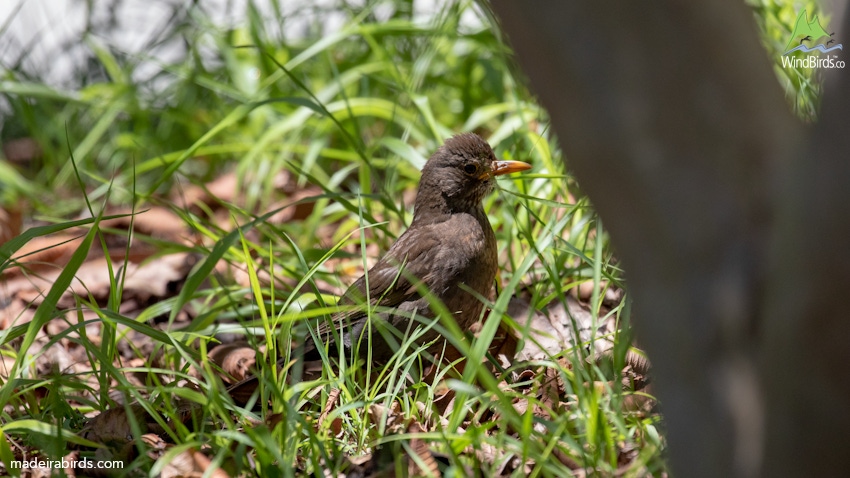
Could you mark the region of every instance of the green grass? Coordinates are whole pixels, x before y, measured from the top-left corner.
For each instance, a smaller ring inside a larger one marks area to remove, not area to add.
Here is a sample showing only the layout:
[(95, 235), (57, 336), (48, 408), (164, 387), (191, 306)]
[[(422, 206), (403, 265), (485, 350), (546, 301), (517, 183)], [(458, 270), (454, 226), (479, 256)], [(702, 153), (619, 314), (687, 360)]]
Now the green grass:
[[(628, 300), (609, 310), (602, 308), (602, 282), (624, 287), (623, 275), (600, 219), (568, 171), (545, 112), (524, 86), (488, 15), (472, 2), (454, 0), (432, 17), (413, 19), (411, 1), (369, 2), (364, 9), (338, 4), (348, 19), (339, 32), (323, 37), (319, 22), (297, 40), (283, 40), (272, 25), (285, 30), (294, 20), (275, 10), (262, 14), (250, 3), (245, 22), (233, 31), (216, 27), (199, 6), (180, 11), (162, 41), (186, 42), (187, 55), (146, 80), (135, 80), (134, 70), (152, 59), (129, 55), (88, 36), (94, 72), (74, 87), (55, 88), (13, 67), (3, 70), (0, 92), (8, 107), (1, 138), (33, 137), (43, 153), (25, 164), (0, 163), (0, 205), (23, 209), (29, 230), (0, 247), (0, 272), (12, 268), (19, 248), (38, 237), (83, 226), (83, 242), (35, 310), (33, 321), (0, 331), (0, 352), (15, 364), (0, 388), (1, 459), (8, 464), (17, 446), (56, 460), (78, 445), (88, 459), (122, 458), (140, 475), (159, 473), (172, 456), (187, 450), (204, 450), (216, 465), (242, 475), (284, 476), (350, 472), (349, 458), (371, 453), (374, 465), (405, 475), (409, 460), (418, 460), (410, 438), (427, 439), (446, 476), (466, 476), (471, 469), (483, 476), (568, 476), (574, 466), (598, 475), (657, 476), (665, 472), (663, 422), (659, 414), (626, 410), (618, 372), (630, 347)], [(534, 171), (500, 181), (500, 191), (484, 201), (501, 248), (498, 290), (478, 338), (469, 342), (449, 321), (438, 324), (469, 359), (465, 367), (445, 362), (429, 380), (413, 380), (424, 362), (418, 354), (400, 355), (383, 370), (361, 362), (325, 365), (318, 378), (305, 380), (300, 363), (278, 370), (269, 364), (291, 354), (291, 339), (336, 309), (329, 288), (344, 288), (411, 223), (411, 199), (423, 161), (452, 133), (476, 130), (489, 140), (499, 157), (532, 162)], [(612, 367), (588, 358), (587, 344), (534, 363), (503, 364), (486, 352), (502, 321), (521, 330), (505, 312), (510, 298), (520, 292), (539, 310), (561, 301), (583, 281), (595, 284), (589, 305), (594, 316), (613, 314), (618, 321)], [(156, 248), (149, 261), (188, 250), (198, 261), (177, 295), (146, 306), (132, 315), (123, 314), (126, 260), (107, 260), (111, 287), (107, 301), (79, 292), (72, 307), (58, 305), (90, 250), (115, 251), (115, 235)], [(206, 355), (224, 334), (235, 334), (264, 349), (259, 358), (262, 394), (256, 410), (239, 408), (223, 392), (219, 372)], [(143, 214), (152, 206), (166, 207), (182, 218), (191, 243), (100, 227), (109, 215)], [(38, 373), (35, 359), (55, 343), (84, 349), (92, 368), (88, 373)], [(233, 201), (181, 206), (182, 193), (231, 172), (238, 178)], [(109, 440), (82, 428), (84, 412), (122, 409), (123, 404), (137, 403)], [(779, 6), (754, 6), (767, 42), (783, 42), (774, 20), (787, 21)], [(786, 86), (805, 108), (816, 103), (818, 89), (809, 78), (788, 73)], [(174, 444), (163, 460), (150, 457), (138, 438), (150, 430)], [(278, 222), (268, 220), (282, 206), (304, 206), (304, 217)], [(64, 322), (63, 332), (45, 339), (38, 332), (53, 320)], [(129, 365), (122, 348), (145, 360)], [(281, 190), (275, 179), (288, 176), (291, 190)], [(334, 407), (324, 410), (329, 396), (339, 393)], [(423, 425), (425, 432), (407, 433), (412, 423)], [(83, 211), (94, 219), (74, 220)]]
[[(829, 25), (830, 15), (825, 15), (816, 1), (792, 2), (777, 0), (747, 0), (747, 4), (752, 8), (755, 14), (755, 19), (761, 33), (762, 42), (773, 64), (778, 80), (783, 87), (792, 109), (800, 118), (810, 122), (815, 122), (819, 112), (821, 89), (821, 78), (818, 70), (809, 68), (784, 68), (781, 59), (793, 30), (796, 19), (802, 10), (807, 10), (809, 20), (818, 15), (822, 25)], [(793, 56), (802, 57), (799, 53)]]

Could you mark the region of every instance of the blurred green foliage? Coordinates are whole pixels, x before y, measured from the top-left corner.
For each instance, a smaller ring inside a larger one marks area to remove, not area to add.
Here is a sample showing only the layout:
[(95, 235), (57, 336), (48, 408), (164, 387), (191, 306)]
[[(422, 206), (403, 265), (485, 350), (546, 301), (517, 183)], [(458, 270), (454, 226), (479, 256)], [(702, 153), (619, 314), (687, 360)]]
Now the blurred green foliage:
[(747, 0), (747, 4), (753, 9), (756, 22), (760, 30), (762, 41), (772, 62), (778, 79), (783, 88), (793, 110), (802, 120), (809, 122), (816, 121), (819, 109), (821, 92), (820, 73), (817, 69), (786, 67), (782, 64), (782, 56), (792, 34), (797, 18), (804, 9), (807, 13), (810, 20), (817, 16), (825, 27), (829, 20), (829, 15), (825, 15), (817, 1)]

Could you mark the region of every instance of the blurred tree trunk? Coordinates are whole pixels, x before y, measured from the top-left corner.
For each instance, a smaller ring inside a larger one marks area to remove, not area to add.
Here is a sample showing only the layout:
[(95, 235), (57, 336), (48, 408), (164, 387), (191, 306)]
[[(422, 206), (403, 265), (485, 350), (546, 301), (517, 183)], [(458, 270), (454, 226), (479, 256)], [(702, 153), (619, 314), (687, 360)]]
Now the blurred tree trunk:
[(850, 71), (833, 70), (826, 84), (821, 118), (817, 125), (805, 126), (792, 115), (760, 41), (752, 15), (743, 2), (672, 0), (651, 2), (535, 1), (492, 0), (492, 5), (533, 88), (551, 115), (552, 123), (573, 170), (598, 209), (627, 268), (638, 337), (651, 357), (666, 425), (672, 471), (678, 476), (846, 476), (850, 462), (845, 443), (850, 424), (846, 403), (850, 397), (850, 323), (844, 294), (850, 287), (850, 135), (846, 130), (850, 112)]

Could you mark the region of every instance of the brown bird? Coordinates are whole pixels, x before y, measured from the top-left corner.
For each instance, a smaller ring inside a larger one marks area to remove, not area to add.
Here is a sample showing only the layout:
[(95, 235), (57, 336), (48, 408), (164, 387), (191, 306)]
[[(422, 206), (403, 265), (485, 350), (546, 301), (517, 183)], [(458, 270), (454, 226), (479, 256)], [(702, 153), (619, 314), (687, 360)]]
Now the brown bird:
[[(332, 326), (319, 326), (319, 337), (329, 342), (339, 338), (345, 351), (379, 362), (388, 360), (397, 350), (400, 339), (386, 331), (394, 329), (403, 332), (411, 326), (412, 317), (423, 323), (431, 322), (435, 316), (428, 299), (419, 292), (424, 290), (444, 304), (463, 331), (480, 319), (483, 304), (477, 295), (489, 297), (497, 270), (497, 248), (495, 236), (482, 204), (482, 199), (494, 189), (496, 176), (527, 170), (532, 167), (525, 162), (497, 160), (489, 144), (476, 134), (466, 133), (449, 138), (427, 161), (422, 171), (411, 225), (370, 270), (351, 285), (340, 300), (340, 305), (367, 304), (380, 307), (371, 315), (372, 324), (364, 307), (353, 307), (332, 316)], [(439, 333), (433, 327), (416, 339), (421, 344), (437, 338)], [(246, 379), (230, 388), (242, 387)]]

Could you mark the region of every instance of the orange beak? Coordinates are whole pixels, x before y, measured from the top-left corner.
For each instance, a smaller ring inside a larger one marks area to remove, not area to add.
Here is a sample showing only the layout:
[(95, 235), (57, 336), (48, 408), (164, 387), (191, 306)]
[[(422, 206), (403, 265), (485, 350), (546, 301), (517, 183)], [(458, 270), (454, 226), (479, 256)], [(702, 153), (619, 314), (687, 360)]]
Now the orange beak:
[(482, 175), (481, 179), (507, 174), (524, 171), (532, 168), (531, 164), (519, 161), (507, 161), (497, 160), (492, 163), (492, 169)]

